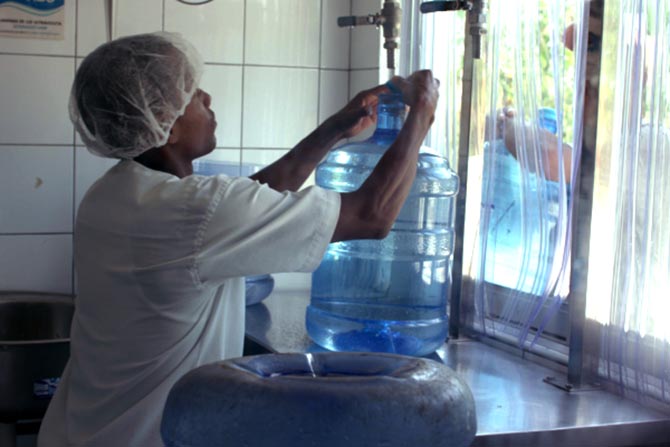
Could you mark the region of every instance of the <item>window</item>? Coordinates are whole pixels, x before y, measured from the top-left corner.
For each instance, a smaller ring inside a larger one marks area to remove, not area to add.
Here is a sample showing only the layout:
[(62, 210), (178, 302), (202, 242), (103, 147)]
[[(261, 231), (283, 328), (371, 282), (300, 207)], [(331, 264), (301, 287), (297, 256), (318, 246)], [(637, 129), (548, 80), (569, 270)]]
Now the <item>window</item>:
[[(460, 325), (518, 345), (522, 349), (535, 351), (565, 363), (569, 357), (569, 368), (587, 372), (638, 395), (670, 405), (670, 327), (665, 320), (670, 310), (670, 174), (670, 6), (665, 0), (538, 0), (490, 0), (482, 58), (474, 63), (472, 97), (459, 95), (469, 74), (462, 61), (464, 13), (443, 12), (413, 20), (413, 56), (405, 59), (413, 69), (428, 67), (442, 80), (440, 126), (435, 126), (426, 143), (440, 148), (453, 164), (459, 163), (459, 144), (467, 138), (467, 172), (467, 195), (463, 241)], [(406, 0), (405, 9), (418, 10), (418, 0)], [(569, 325), (584, 335), (568, 337)], [(583, 352), (585, 361), (572, 362)]]

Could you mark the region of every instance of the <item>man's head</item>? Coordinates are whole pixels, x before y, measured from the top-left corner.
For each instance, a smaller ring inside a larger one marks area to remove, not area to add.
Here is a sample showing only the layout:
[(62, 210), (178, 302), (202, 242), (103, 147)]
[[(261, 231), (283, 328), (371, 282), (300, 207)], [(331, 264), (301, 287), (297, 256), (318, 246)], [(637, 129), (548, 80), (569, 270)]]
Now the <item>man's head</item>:
[(196, 93), (204, 65), (198, 52), (187, 42), (174, 33), (153, 33), (125, 37), (102, 45), (85, 58), (77, 72), (72, 89), (69, 107), (70, 117), (82, 139), (91, 152), (105, 157), (129, 159), (135, 157), (149, 149), (167, 144), (172, 127), (191, 101)]

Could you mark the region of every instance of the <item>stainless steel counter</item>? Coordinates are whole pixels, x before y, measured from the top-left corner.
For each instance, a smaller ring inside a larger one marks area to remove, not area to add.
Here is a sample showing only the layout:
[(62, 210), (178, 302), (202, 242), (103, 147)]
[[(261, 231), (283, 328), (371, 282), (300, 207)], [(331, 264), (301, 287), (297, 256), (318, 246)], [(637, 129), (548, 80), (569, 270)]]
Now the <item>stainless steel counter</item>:
[[(480, 342), (466, 339), (461, 339), (447, 343), (430, 357), (447, 365), (457, 372), (469, 385), (475, 398), (478, 422), (478, 431), (474, 446), (665, 446), (670, 445), (670, 417), (602, 390), (595, 390), (566, 392), (542, 381), (549, 376), (558, 376), (556, 371)], [(310, 341), (305, 330), (304, 317), (309, 298), (305, 293), (274, 293), (263, 302), (247, 308), (245, 354), (269, 352), (316, 352), (324, 350)]]

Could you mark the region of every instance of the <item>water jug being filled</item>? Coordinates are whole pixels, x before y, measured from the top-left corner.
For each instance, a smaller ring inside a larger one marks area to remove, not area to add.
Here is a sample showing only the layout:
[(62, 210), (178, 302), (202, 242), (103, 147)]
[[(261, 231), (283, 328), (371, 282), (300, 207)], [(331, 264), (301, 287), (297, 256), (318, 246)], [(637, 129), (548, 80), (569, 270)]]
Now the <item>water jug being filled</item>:
[[(389, 235), (382, 240), (354, 240), (330, 244), (320, 265), (312, 276), (311, 301), (306, 313), (307, 332), (314, 342), (329, 350), (346, 351), (388, 352), (409, 355), (427, 355), (446, 342), (448, 332), (447, 301), (450, 285), (454, 233), (453, 229), (455, 197), (458, 189), (458, 177), (450, 168), (447, 160), (426, 148), (422, 148), (418, 161), (416, 177), (408, 197)], [(319, 186), (341, 192), (349, 192), (359, 188), (396, 137), (403, 124), (406, 110), (400, 94), (379, 95), (377, 128), (369, 140), (347, 144), (333, 150), (316, 169), (316, 182)]]

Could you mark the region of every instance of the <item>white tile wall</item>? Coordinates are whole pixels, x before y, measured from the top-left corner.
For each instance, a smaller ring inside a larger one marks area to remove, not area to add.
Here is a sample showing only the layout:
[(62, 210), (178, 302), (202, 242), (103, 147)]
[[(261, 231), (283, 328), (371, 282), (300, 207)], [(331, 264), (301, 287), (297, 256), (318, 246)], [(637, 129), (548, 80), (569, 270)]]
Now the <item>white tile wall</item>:
[(0, 196), (0, 233), (63, 233), (72, 231), (73, 163), (73, 147), (20, 147), (2, 146), (0, 150), (0, 176), (4, 185), (3, 192)]
[(216, 115), (217, 123), (216, 135), (218, 147), (240, 147), (241, 143), (242, 99), (242, 68), (237, 66), (207, 65), (201, 81), (201, 88), (208, 92), (212, 98), (211, 108)]
[(72, 58), (17, 55), (1, 55), (0, 72), (0, 104), (3, 109), (0, 121), (0, 144), (68, 144), (72, 142), (73, 130), (67, 115), (67, 105), (70, 87), (74, 73), (74, 63)]
[[(355, 69), (367, 69), (380, 67), (379, 61), (382, 37), (381, 30), (371, 25), (356, 27), (352, 29), (352, 42), (356, 43), (351, 45), (351, 53), (350, 68)], [(352, 15), (363, 16), (380, 12), (382, 5), (382, 0), (354, 0), (352, 3)]]
[(180, 33), (192, 43), (201, 52), (204, 59), (208, 62), (239, 64), (243, 63), (244, 9), (245, 2), (241, 0), (218, 0), (201, 5), (194, 6), (181, 3), (176, 0), (165, 0), (165, 30)]
[(269, 148), (292, 147), (303, 137), (314, 129), (317, 123), (318, 97), (318, 70), (314, 69), (280, 68), (276, 67), (245, 67), (244, 72), (243, 138), (241, 147), (265, 147)]
[[(84, 56), (106, 41), (108, 37), (109, 28), (105, 10), (106, 0), (83, 0), (77, 2), (77, 12), (78, 18), (76, 27), (77, 31), (77, 55)], [(66, 2), (66, 7), (70, 6)]]
[(322, 2), (323, 10), (321, 28), (322, 32), (321, 51), (321, 59), (320, 66), (323, 68), (330, 68), (349, 69), (351, 30), (347, 28), (341, 28), (337, 26), (337, 18), (351, 15), (351, 6), (348, 1), (330, 0), (326, 0)]
[[(353, 0), (217, 0), (202, 6), (186, 6), (174, 0), (116, 0), (114, 32), (116, 36), (160, 30), (180, 32), (201, 51), (207, 63), (201, 86), (213, 96), (212, 108), (217, 115), (217, 150), (207, 157), (239, 163), (269, 164), (293, 146), (320, 122), (345, 104), (351, 87), (367, 85), (376, 69), (374, 54), (362, 54), (377, 47), (379, 31), (372, 29), (360, 33), (336, 27), (337, 16), (350, 15)], [(69, 293), (73, 292), (72, 249), (72, 225), (77, 207), (89, 186), (116, 162), (92, 155), (77, 141), (67, 115), (67, 103), (77, 61), (107, 40), (106, 0), (67, 0), (66, 4), (65, 39), (57, 41), (0, 38), (0, 179), (0, 290), (30, 290)], [(302, 289), (309, 287), (309, 274), (281, 274), (277, 280), (277, 288)], [(355, 13), (368, 14), (381, 7), (370, 0), (354, 0)], [(352, 46), (357, 48), (358, 70), (351, 71)], [(364, 36), (371, 37), (372, 43), (361, 41)]]
[(346, 105), (348, 98), (347, 94), (343, 96), (341, 92), (349, 90), (349, 72), (344, 71), (322, 70), (321, 72), (319, 94), (319, 121), (320, 123), (338, 111)]
[(14, 291), (25, 290), (44, 292), (65, 293), (72, 293), (73, 288), (72, 279), (72, 235), (37, 235), (8, 236), (0, 235), (0, 279), (0, 290), (10, 290)]
[(114, 8), (112, 12), (113, 20), (108, 19), (107, 0), (77, 0), (77, 56), (85, 56), (101, 44), (108, 40), (110, 26), (112, 26), (112, 34), (114, 38), (140, 33), (151, 32), (162, 30), (162, 24), (163, 20), (162, 7), (163, 0), (116, 0)]
[(321, 2), (317, 1), (293, 0), (247, 0), (245, 46), (245, 63), (250, 64), (286, 66), (318, 67), (319, 62), (321, 11), (320, 13)]

